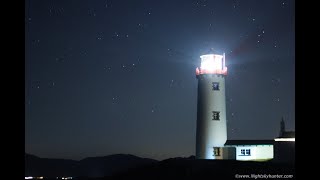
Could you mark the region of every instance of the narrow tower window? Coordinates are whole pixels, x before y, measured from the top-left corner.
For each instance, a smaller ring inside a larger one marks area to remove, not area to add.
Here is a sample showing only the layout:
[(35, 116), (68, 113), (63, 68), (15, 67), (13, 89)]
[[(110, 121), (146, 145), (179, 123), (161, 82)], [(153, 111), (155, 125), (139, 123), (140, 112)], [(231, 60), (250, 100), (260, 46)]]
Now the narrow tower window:
[(212, 111), (213, 115), (212, 114), (213, 119), (211, 120), (220, 120), (220, 112), (218, 111)]
[(211, 90), (215, 90), (219, 91), (220, 90), (219, 87), (219, 82), (215, 82), (211, 83), (214, 85), (212, 85), (213, 89)]
[(213, 150), (213, 156), (220, 156), (220, 148), (218, 147), (214, 147)]

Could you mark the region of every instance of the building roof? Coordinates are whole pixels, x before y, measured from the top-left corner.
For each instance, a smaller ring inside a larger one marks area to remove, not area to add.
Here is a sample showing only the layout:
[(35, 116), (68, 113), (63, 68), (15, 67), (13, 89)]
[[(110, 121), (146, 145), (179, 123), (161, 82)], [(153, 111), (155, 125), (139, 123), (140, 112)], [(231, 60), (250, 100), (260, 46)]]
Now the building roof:
[(227, 140), (225, 144), (226, 145), (272, 145), (274, 144), (274, 140)]
[(295, 138), (295, 131), (284, 131), (283, 133), (282, 131), (282, 136), (278, 137), (279, 138)]

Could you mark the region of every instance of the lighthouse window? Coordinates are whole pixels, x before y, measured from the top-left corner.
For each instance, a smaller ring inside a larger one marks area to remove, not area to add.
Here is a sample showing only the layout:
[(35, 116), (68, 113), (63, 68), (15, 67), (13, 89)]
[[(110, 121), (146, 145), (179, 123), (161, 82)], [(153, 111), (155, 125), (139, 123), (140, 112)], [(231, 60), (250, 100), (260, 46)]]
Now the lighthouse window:
[(220, 148), (218, 147), (214, 147), (213, 150), (214, 156), (220, 156)]
[(212, 83), (213, 85), (213, 89), (211, 90), (220, 90), (219, 87), (219, 82), (214, 82)]
[(211, 120), (220, 120), (220, 112), (216, 111), (212, 111), (213, 115), (212, 116), (213, 119)]

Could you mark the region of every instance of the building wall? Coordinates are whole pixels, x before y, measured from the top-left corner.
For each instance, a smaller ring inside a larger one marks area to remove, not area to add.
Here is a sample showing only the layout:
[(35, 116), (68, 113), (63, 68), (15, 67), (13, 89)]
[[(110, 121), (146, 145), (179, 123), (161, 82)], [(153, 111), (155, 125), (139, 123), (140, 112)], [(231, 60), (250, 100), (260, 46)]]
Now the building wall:
[(274, 155), (273, 145), (231, 145), (229, 146), (236, 147), (236, 160), (244, 160), (242, 161), (251, 160), (258, 160), (256, 161), (263, 160), (271, 159), (275, 156)]
[(256, 150), (256, 158), (257, 160), (264, 159), (270, 159), (274, 158), (274, 146), (272, 145), (258, 145), (257, 149)]

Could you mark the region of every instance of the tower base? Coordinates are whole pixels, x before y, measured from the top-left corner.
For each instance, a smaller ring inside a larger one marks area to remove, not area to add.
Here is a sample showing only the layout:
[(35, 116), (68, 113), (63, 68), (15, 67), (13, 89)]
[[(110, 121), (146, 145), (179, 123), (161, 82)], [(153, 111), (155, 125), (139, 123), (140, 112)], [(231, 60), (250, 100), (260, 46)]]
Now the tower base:
[(236, 160), (236, 148), (234, 147), (213, 147), (212, 151), (212, 155), (209, 156), (204, 158), (198, 157), (195, 158), (197, 159), (213, 159), (230, 160)]

